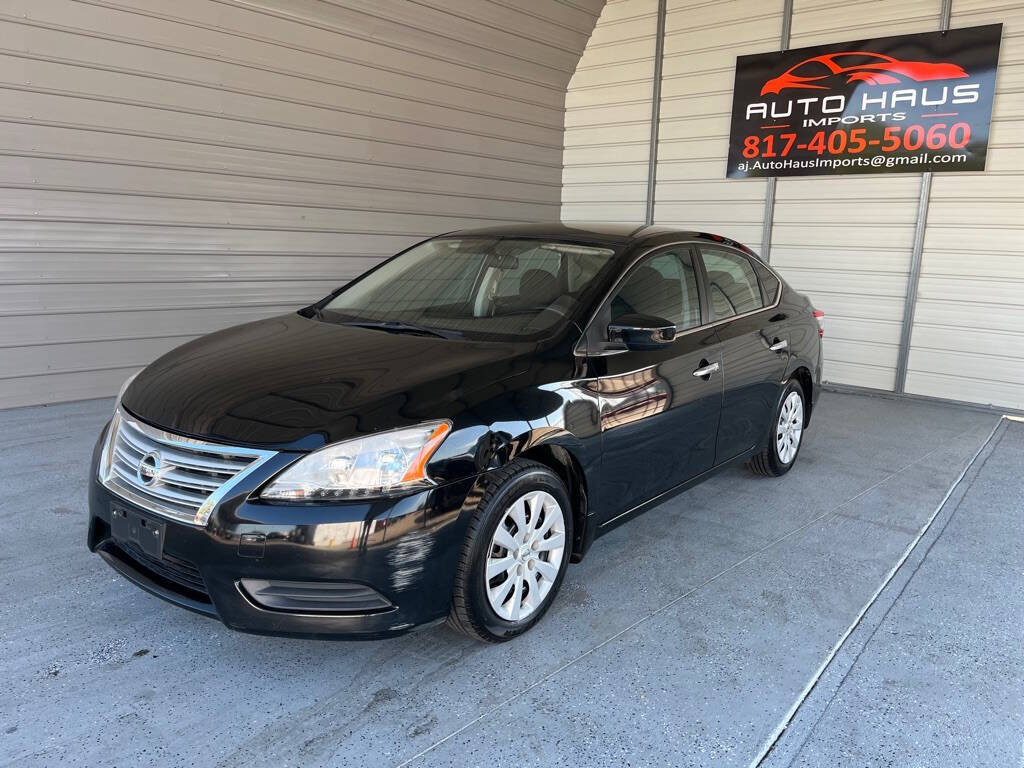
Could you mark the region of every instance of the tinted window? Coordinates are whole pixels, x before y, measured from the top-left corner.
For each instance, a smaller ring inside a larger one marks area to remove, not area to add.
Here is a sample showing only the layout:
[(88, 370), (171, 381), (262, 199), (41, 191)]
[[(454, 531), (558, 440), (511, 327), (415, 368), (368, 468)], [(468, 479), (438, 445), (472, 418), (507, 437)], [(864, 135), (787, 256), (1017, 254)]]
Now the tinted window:
[(680, 330), (696, 327), (700, 324), (700, 309), (696, 276), (690, 252), (669, 251), (658, 254), (644, 261), (630, 273), (611, 303), (611, 317), (613, 321), (624, 315), (631, 314), (653, 315), (668, 320)]
[(402, 323), (440, 331), (450, 331), (471, 339), (507, 340), (542, 337), (590, 302), (613, 271), (612, 249), (570, 243), (490, 238), (437, 238), (416, 246), (345, 288), (323, 307), (322, 319), (329, 322), (371, 322)]
[(759, 284), (752, 265), (748, 259), (732, 252), (712, 247), (700, 246), (708, 278), (710, 303), (716, 320), (756, 310), (763, 306)]
[(781, 285), (779, 279), (766, 267), (761, 263), (755, 260), (753, 263), (761, 282), (763, 297), (765, 305), (770, 305), (774, 303), (778, 297), (778, 293)]

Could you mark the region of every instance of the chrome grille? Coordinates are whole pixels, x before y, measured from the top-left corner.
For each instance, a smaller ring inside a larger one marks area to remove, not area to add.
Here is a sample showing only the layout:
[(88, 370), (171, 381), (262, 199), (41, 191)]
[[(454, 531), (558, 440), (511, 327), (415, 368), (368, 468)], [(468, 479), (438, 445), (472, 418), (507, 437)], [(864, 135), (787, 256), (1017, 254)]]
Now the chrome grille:
[(100, 477), (103, 485), (115, 494), (136, 505), (167, 518), (192, 525), (205, 526), (215, 506), (233, 486), (274, 455), (274, 452), (212, 443), (170, 433), (136, 420), (119, 408), (111, 424), (100, 467)]

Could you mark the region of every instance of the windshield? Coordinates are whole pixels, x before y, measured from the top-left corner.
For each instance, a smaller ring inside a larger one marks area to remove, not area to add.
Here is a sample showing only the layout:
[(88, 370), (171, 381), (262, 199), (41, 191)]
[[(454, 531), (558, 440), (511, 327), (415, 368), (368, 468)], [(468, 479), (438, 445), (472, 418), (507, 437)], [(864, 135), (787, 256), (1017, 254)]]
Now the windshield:
[(611, 269), (613, 249), (576, 244), (516, 239), (480, 238), (440, 238), (421, 243), (351, 284), (322, 307), (322, 319), (333, 322), (363, 324), (398, 332), (436, 332), (444, 336), (486, 340), (524, 340), (544, 337), (563, 324), (600, 289), (605, 273)]

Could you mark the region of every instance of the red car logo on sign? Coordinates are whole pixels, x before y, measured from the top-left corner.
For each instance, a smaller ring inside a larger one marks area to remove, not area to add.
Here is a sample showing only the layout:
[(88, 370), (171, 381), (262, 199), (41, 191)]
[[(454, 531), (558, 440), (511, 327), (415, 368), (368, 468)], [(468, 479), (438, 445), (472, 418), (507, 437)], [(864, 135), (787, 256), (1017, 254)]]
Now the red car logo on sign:
[(909, 81), (913, 82), (965, 78), (969, 74), (957, 64), (902, 61), (886, 55), (859, 51), (849, 51), (818, 56), (804, 60), (777, 77), (767, 81), (761, 91), (761, 95), (778, 94), (787, 89), (831, 90), (835, 87), (861, 82), (873, 85), (894, 85)]

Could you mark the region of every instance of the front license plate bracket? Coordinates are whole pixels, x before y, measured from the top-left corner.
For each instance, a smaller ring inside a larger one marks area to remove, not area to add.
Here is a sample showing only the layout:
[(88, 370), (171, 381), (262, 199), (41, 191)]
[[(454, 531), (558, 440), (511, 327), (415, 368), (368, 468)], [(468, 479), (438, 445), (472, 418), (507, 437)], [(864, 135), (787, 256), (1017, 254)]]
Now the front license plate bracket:
[(136, 545), (147, 555), (156, 559), (161, 559), (166, 531), (166, 524), (148, 516), (127, 508), (118, 506), (111, 506), (111, 531), (113, 538), (117, 541), (132, 543)]

